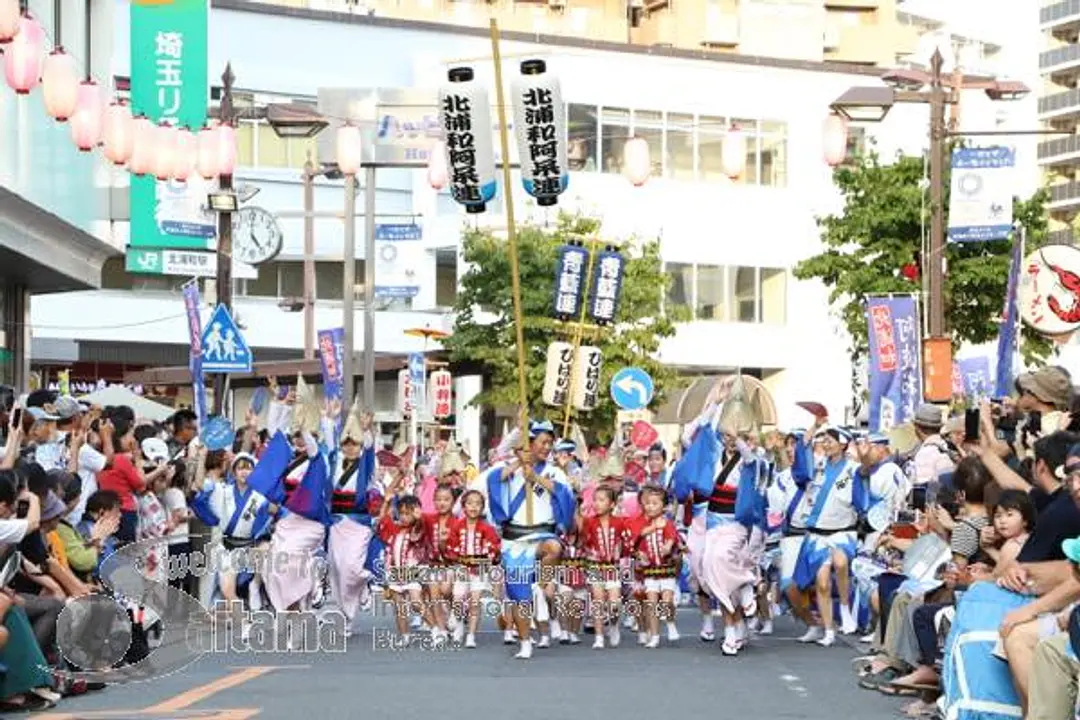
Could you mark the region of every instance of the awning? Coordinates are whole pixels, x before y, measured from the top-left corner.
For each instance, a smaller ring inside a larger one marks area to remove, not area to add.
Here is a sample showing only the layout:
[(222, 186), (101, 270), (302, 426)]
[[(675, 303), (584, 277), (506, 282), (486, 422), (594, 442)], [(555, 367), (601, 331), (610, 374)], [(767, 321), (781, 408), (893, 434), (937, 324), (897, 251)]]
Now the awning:
[[(682, 391), (668, 398), (667, 402), (659, 408), (653, 419), (653, 424), (668, 424), (683, 425), (692, 421), (701, 413), (715, 388), (718, 400), (726, 397), (736, 377), (732, 374), (720, 376), (698, 376)], [(755, 406), (764, 425), (777, 425), (777, 415), (775, 402), (761, 380), (752, 376), (743, 374), (742, 379), (745, 391), (749, 397), (751, 404)]]

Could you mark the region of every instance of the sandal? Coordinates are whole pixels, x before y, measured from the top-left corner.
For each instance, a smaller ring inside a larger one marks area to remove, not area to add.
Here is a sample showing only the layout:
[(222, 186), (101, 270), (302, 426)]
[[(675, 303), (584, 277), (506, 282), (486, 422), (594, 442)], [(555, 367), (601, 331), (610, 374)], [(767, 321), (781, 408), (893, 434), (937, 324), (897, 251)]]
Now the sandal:
[(870, 674), (861, 679), (858, 684), (862, 689), (876, 690), (881, 686), (890, 684), (896, 679), (901, 676), (901, 672), (895, 668), (888, 667), (877, 673)]
[(56, 703), (32, 693), (22, 696), (23, 701), (19, 703), (14, 703), (7, 701), (0, 701), (0, 711), (10, 713), (21, 713), (41, 711), (50, 709), (55, 707)]
[(910, 686), (903, 686), (890, 683), (883, 683), (874, 688), (881, 693), (888, 696), (899, 697), (915, 697), (920, 694), (920, 690)]

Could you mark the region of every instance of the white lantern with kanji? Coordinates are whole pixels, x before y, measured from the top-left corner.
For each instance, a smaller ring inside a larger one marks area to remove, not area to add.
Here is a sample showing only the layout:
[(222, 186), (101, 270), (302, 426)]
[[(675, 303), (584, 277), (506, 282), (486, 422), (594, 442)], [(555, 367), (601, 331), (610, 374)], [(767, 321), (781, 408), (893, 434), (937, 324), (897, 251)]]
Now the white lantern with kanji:
[(444, 370), (436, 370), (431, 373), (429, 378), (430, 394), (430, 405), (433, 417), (439, 420), (444, 419), (453, 415), (453, 378), (451, 372)]
[(721, 166), (723, 171), (729, 178), (734, 180), (742, 175), (745, 169), (747, 149), (747, 142), (744, 132), (734, 125), (725, 135), (722, 143), (721, 154)]
[(633, 137), (625, 142), (623, 150), (623, 172), (625, 176), (633, 186), (640, 187), (646, 183), (650, 175), (651, 163), (648, 142), (642, 137)]
[(494, 198), (497, 186), (495, 175), (494, 148), (492, 138), (493, 121), (487, 91), (476, 81), (473, 69), (469, 67), (453, 67), (448, 72), (448, 82), (442, 85), (439, 91), (439, 116), (444, 135), (450, 194), (454, 200), (464, 206), (467, 213), (483, 213), (487, 204)]
[(834, 113), (826, 117), (823, 129), (824, 160), (830, 167), (835, 167), (844, 162), (847, 150), (848, 128), (846, 119)]
[(566, 106), (562, 99), (559, 79), (547, 71), (546, 61), (539, 59), (528, 59), (520, 64), (521, 75), (513, 79), (511, 90), (514, 130), (517, 140), (522, 182), (526, 191), (536, 199), (539, 206), (556, 205), (558, 196), (568, 187), (569, 171), (567, 152)]

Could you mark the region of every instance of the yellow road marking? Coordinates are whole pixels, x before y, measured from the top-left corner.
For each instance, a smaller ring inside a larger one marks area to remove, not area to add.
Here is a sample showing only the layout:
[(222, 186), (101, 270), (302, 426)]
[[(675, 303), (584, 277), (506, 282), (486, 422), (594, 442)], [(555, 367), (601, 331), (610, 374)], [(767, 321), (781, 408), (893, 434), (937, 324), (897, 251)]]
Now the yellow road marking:
[(232, 688), (271, 672), (277, 668), (264, 666), (254, 666), (230, 674), (209, 683), (188, 690), (168, 700), (145, 709), (144, 712), (169, 712), (183, 709), (202, 701), (218, 693)]
[(175, 711), (169, 712), (155, 712), (135, 710), (118, 710), (81, 712), (77, 714), (63, 713), (46, 713), (32, 716), (41, 720), (108, 720), (112, 718), (122, 718), (126, 719), (144, 717), (148, 719), (156, 717), (166, 717), (173, 720), (179, 717), (189, 717), (193, 720), (249, 720), (259, 714), (261, 710), (257, 708), (232, 708), (223, 710), (192, 711), (178, 716)]

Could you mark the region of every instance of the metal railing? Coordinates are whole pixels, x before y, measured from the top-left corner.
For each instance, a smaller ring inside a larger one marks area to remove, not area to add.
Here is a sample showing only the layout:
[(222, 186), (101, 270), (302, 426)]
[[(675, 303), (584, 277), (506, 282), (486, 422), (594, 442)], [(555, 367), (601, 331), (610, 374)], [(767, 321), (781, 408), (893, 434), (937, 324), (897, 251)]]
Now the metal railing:
[(1037, 156), (1039, 160), (1055, 157), (1076, 154), (1080, 154), (1080, 136), (1074, 135), (1041, 142), (1039, 142), (1037, 150)]
[(1043, 70), (1064, 64), (1080, 61), (1080, 44), (1073, 44), (1040, 53), (1039, 62), (1040, 69)]
[(1074, 181), (1055, 185), (1050, 187), (1050, 204), (1066, 203), (1070, 202), (1080, 204), (1080, 182)]
[(1046, 245), (1072, 245), (1076, 243), (1076, 239), (1074, 233), (1071, 229), (1065, 229), (1048, 232)]
[(1070, 90), (1039, 98), (1038, 105), (1038, 113), (1043, 114), (1054, 113), (1062, 110), (1073, 109), (1080, 111), (1080, 88)]
[(1040, 24), (1048, 24), (1064, 18), (1080, 15), (1080, 0), (1063, 0), (1063, 1), (1045, 6), (1040, 9)]

